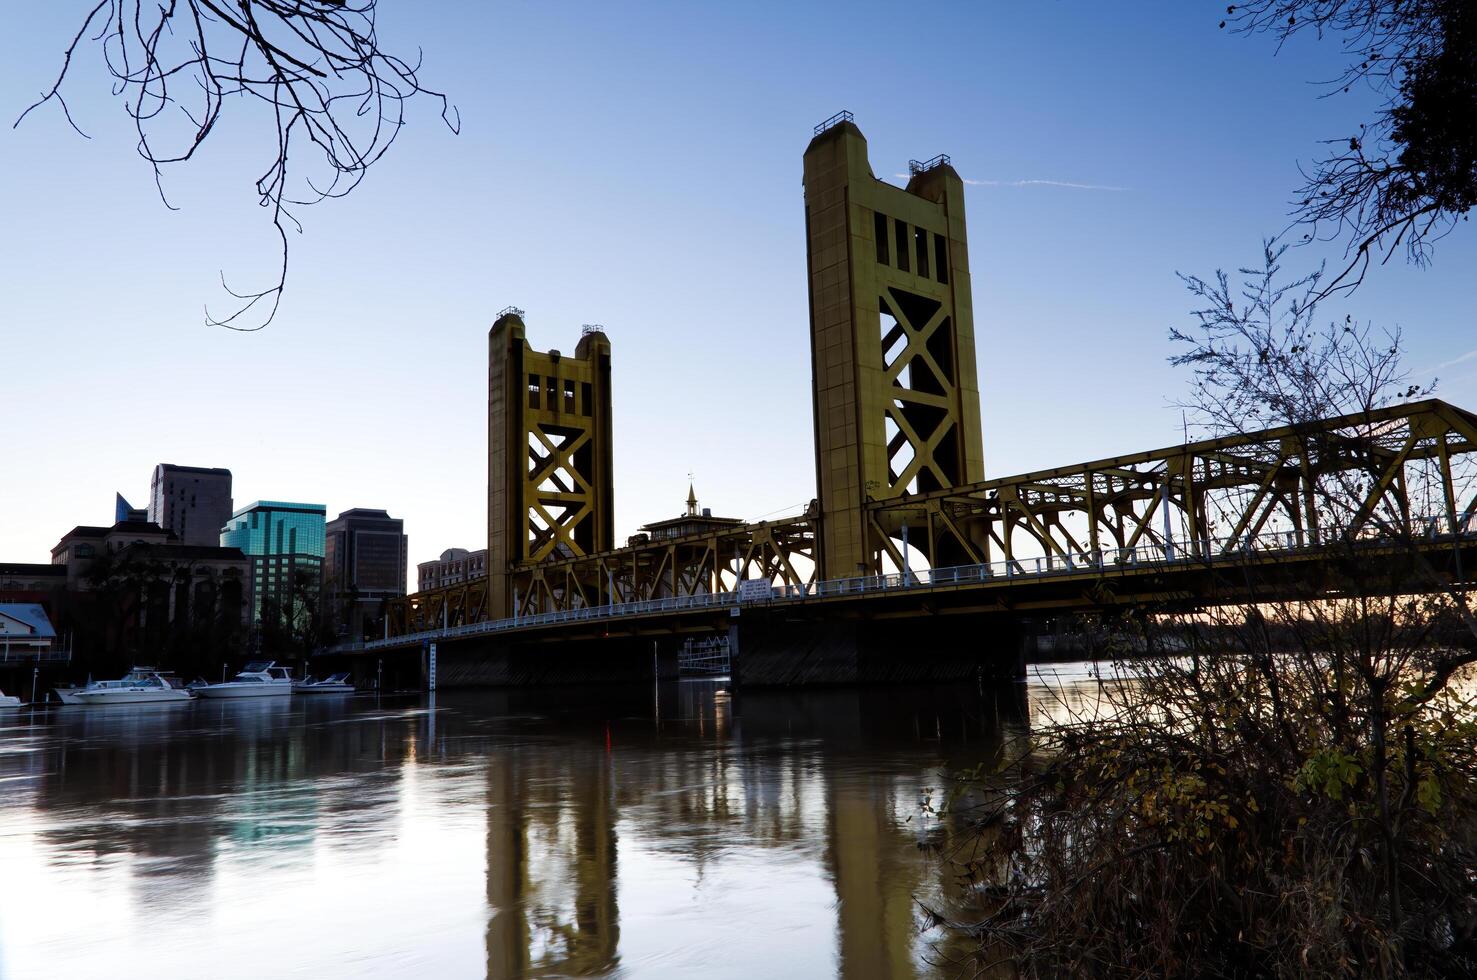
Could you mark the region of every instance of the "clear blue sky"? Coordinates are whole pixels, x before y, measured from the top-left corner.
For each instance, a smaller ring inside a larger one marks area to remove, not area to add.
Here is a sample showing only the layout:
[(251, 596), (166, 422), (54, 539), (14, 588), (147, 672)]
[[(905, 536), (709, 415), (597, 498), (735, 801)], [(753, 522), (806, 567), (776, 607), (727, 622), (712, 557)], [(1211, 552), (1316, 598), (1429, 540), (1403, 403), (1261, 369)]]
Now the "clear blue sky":
[[(202, 304), (219, 300), (219, 269), (242, 281), (269, 276), (274, 244), (249, 182), (266, 163), (261, 120), (233, 105), (198, 161), (165, 177), (176, 212), (161, 206), (118, 104), (109, 97), (96, 49), (85, 50), (67, 94), (86, 141), (48, 109), (0, 136), (0, 331), (4, 335), (5, 463), (0, 482), (0, 561), (40, 561), (72, 525), (110, 522), (115, 489), (141, 506), (155, 462), (230, 467), (238, 504), (261, 498), (383, 508), (406, 520), (412, 563), (485, 542), (485, 332), (502, 306), (525, 308), (533, 345), (573, 350), (582, 323), (604, 323), (614, 346), (618, 536), (680, 509), (691, 470), (704, 506), (750, 519), (797, 511), (814, 495), (801, 161), (813, 125), (843, 107), (856, 113), (879, 177), (904, 172), (907, 160), (947, 152), (966, 179), (987, 471), (991, 477), (1178, 442), (1180, 377), (1166, 365), (1167, 331), (1192, 305), (1175, 274), (1255, 262), (1262, 237), (1282, 229), (1299, 162), (1362, 119), (1363, 100), (1314, 98), (1340, 63), (1333, 45), (1300, 44), (1275, 56), (1271, 43), (1223, 35), (1219, 3), (697, 4), (516, 3), (380, 0), (385, 46), (425, 53), (424, 81), (453, 95), (465, 125), (452, 137), (425, 103), (392, 151), (351, 197), (306, 210), (282, 312), (265, 332), (241, 335), (203, 325)], [(1328, 317), (1355, 316), (1406, 330), (1410, 368), (1442, 377), (1441, 396), (1477, 408), (1477, 339), (1471, 289), (1477, 238), (1465, 227), (1440, 244), (1432, 269), (1390, 264)], [(0, 38), (0, 107), (9, 121), (49, 82), (88, 2), (61, 0), (14, 9)], [(1305, 248), (1289, 256), (1295, 270), (1320, 257)]]

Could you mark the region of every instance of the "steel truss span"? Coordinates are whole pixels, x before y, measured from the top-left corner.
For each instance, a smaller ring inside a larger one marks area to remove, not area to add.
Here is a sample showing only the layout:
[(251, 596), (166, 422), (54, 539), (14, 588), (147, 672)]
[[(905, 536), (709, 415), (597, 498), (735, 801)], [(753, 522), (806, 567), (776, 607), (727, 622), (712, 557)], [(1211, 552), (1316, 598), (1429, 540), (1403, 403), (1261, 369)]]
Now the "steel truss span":
[(1330, 538), (1395, 539), (1415, 528), (1428, 535), (1460, 533), (1472, 528), (1477, 500), (1477, 416), (1435, 399), (1294, 426), (1284, 426), (871, 504), (872, 574), (909, 567), (1008, 564), (1016, 574), (1028, 574), (1041, 560), (1061, 562), (1088, 555), (1096, 565), (1131, 561), (1142, 545), (1168, 557), (1213, 557), (1276, 545), (1278, 550), (1330, 543)]
[[(873, 570), (864, 575), (818, 581), (814, 556), (819, 517), (806, 516), (518, 568), (518, 611), (511, 617), (486, 616), (485, 580), (407, 597), (393, 612), (389, 646), (418, 634), (457, 635), (741, 605), (855, 598), (915, 590), (1023, 588), (1071, 577), (1151, 570), (1172, 572), (1231, 562), (1295, 565), (1344, 539), (1372, 548), (1410, 542), (1436, 550), (1477, 537), (1477, 417), (1436, 399), (1299, 427), (1284, 427), (1017, 476), (872, 505)], [(1332, 512), (1329, 500), (1352, 500), (1344, 511)], [(908, 553), (904, 556), (901, 527), (910, 526)]]

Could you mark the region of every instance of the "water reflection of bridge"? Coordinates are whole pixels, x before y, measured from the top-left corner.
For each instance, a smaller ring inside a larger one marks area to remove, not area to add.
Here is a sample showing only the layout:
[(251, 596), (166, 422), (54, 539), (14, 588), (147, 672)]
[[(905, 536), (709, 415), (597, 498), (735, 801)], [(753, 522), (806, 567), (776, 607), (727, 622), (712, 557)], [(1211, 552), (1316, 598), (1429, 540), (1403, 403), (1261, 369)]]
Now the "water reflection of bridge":
[[(485, 853), (432, 855), (423, 884), (466, 903), (466, 876), (476, 875), (487, 903), (481, 945), (488, 977), (601, 976), (660, 955), (697, 964), (793, 963), (800, 972), (883, 978), (928, 976), (913, 898), (946, 899), (955, 887), (947, 868), (917, 845), (947, 837), (951, 828), (921, 818), (917, 803), (926, 789), (939, 787), (939, 768), (987, 756), (1022, 724), (1023, 707), (994, 704), (976, 691), (758, 693), (715, 699), (713, 683), (684, 683), (637, 691), (562, 692), (558, 701), (524, 692), (442, 694), (434, 712), (416, 706), (197, 705), (149, 713), (63, 709), (2, 739), (30, 738), (35, 752), (0, 752), (0, 777), (10, 790), (7, 819), (33, 827), (50, 871), (76, 889), (90, 876), (128, 888), (132, 907), (151, 918), (151, 942), (200, 939), (203, 922), (230, 922), (235, 911), (215, 903), (287, 868), (305, 886), (314, 867), (360, 868), (359, 887), (375, 890), (411, 823), (479, 810)], [(407, 910), (392, 891), (376, 895), (340, 937), (310, 928), (325, 912), (264, 891), (252, 914), (277, 909), (287, 932), (360, 958), (383, 946)], [(478, 909), (441, 905), (434, 920), (457, 922)], [(310, 955), (288, 944), (279, 955)]]
[[(933, 975), (922, 965), (926, 945), (915, 900), (957, 900), (960, 891), (946, 864), (919, 845), (950, 833), (918, 812), (924, 792), (940, 789), (943, 745), (972, 758), (987, 756), (1019, 719), (1019, 706), (996, 706), (966, 693), (930, 691), (910, 710), (894, 696), (852, 691), (798, 696), (749, 695), (736, 713), (708, 687), (685, 685), (666, 691), (668, 701), (683, 690), (687, 701), (668, 724), (684, 734), (651, 742), (629, 742), (607, 730), (556, 754), (518, 752), (490, 761), (488, 779), (488, 901), (493, 910), (487, 934), (488, 978), (602, 976), (622, 964), (618, 878), (629, 883), (656, 854), (684, 862), (695, 882), (750, 849), (787, 854), (804, 852), (824, 869), (834, 891), (835, 920), (802, 940), (834, 957), (834, 971), (847, 978), (908, 978)], [(709, 944), (702, 926), (677, 920), (672, 926), (671, 943)], [(720, 943), (716, 930), (707, 956), (718, 962), (742, 954)], [(786, 956), (784, 948), (769, 949), (769, 963)]]

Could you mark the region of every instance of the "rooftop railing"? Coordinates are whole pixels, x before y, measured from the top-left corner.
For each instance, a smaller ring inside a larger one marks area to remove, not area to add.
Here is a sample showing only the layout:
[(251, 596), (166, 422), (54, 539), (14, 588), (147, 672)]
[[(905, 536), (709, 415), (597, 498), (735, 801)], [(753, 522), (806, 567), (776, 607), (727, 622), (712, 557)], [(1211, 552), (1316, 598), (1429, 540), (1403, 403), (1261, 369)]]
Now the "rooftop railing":
[(842, 110), (814, 127), (813, 134), (817, 136), (841, 123), (854, 120), (853, 114), (850, 111)]
[(941, 153), (925, 161), (909, 160), (908, 165), (909, 173), (914, 176), (951, 163), (951, 158), (946, 154)]

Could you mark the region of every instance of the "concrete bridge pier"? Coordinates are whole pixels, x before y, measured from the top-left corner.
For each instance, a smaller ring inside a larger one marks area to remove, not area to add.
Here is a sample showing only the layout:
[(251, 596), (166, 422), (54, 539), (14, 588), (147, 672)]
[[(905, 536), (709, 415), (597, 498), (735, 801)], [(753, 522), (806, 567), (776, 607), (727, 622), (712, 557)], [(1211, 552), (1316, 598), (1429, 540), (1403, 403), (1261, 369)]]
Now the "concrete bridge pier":
[(656, 636), (613, 636), (590, 640), (559, 642), (509, 642), (503, 639), (486, 637), (441, 642), (438, 647), (438, 689), (465, 687), (520, 687), (626, 683), (655, 680), (665, 681), (677, 679), (679, 637), (660, 635)]
[(846, 620), (823, 622), (789, 619), (782, 615), (747, 611), (730, 629), (734, 685), (745, 687), (949, 682), (981, 678), (1000, 681), (1017, 681), (1025, 678), (1025, 645), (1019, 623), (997, 617), (965, 616), (902, 620)]

